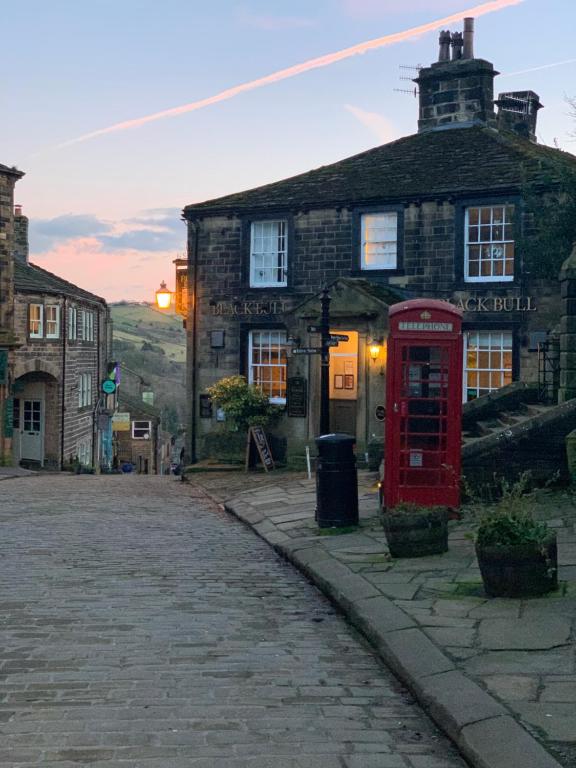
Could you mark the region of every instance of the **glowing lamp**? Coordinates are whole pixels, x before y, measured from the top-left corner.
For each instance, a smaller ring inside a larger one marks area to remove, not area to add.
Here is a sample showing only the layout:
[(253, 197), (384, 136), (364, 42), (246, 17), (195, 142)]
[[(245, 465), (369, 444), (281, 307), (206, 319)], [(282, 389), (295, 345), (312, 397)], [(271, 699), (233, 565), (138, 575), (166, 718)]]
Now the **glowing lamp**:
[(381, 350), (381, 346), (379, 342), (374, 341), (369, 344), (369, 353), (372, 360), (374, 363), (378, 359)]
[(160, 287), (156, 292), (156, 303), (159, 309), (167, 309), (170, 307), (172, 296), (171, 292), (168, 289), (165, 282), (162, 280)]

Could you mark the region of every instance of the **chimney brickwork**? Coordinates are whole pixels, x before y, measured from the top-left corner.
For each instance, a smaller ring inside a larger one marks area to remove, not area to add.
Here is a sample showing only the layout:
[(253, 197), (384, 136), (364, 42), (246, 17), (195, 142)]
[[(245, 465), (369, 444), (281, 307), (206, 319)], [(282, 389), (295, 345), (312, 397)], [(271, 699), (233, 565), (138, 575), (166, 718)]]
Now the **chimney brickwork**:
[(518, 91), (499, 94), (498, 100), (494, 103), (498, 106), (498, 113), (497, 118), (498, 128), (512, 131), (536, 143), (536, 127), (538, 110), (543, 106), (540, 102), (539, 96), (533, 91)]
[(22, 209), (20, 205), (16, 205), (14, 215), (14, 229), (13, 250), (14, 258), (18, 261), (27, 264), (29, 257), (28, 224), (28, 218), (22, 214)]

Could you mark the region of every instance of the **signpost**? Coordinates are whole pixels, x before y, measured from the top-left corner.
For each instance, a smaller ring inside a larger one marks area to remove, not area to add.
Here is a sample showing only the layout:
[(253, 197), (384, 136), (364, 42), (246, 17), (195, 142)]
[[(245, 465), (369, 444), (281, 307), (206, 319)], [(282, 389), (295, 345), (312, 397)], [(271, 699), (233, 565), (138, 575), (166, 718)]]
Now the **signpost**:
[(322, 354), (322, 347), (300, 347), (298, 348), (292, 348), (292, 355), (303, 355)]

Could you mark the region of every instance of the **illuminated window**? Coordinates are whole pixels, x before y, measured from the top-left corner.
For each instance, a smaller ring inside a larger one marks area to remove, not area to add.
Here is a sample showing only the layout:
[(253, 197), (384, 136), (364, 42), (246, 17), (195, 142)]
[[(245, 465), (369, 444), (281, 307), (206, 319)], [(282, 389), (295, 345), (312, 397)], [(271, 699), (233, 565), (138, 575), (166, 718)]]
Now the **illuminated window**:
[(465, 280), (469, 282), (512, 281), (514, 277), (514, 245), (513, 222), (514, 207), (509, 205), (472, 207), (466, 209), (465, 234)]
[(44, 307), (40, 304), (29, 304), (29, 336), (32, 338), (43, 338), (43, 315)]
[(256, 385), (269, 397), (271, 404), (286, 404), (286, 378), (287, 356), (286, 335), (285, 331), (275, 330), (250, 331), (249, 338), (249, 383)]
[(132, 421), (132, 438), (135, 439), (149, 440), (151, 432), (151, 421)]
[(464, 381), (464, 399), (468, 401), (493, 391), (512, 382), (512, 332), (494, 332), (472, 331), (464, 335), (465, 346)]
[(46, 338), (59, 338), (60, 334), (60, 307), (56, 305), (49, 305), (45, 307), (46, 333)]
[(250, 285), (254, 287), (281, 287), (287, 285), (287, 221), (271, 221), (253, 222), (251, 226), (250, 279)]
[(78, 400), (78, 404), (80, 408), (91, 405), (92, 401), (92, 375), (89, 373), (81, 373), (78, 378), (78, 389), (79, 395)]
[(68, 311), (68, 340), (77, 340), (77, 311), (76, 307), (70, 307)]
[(394, 212), (362, 214), (361, 218), (361, 270), (396, 269), (398, 264), (397, 260), (398, 248), (397, 244), (398, 234), (398, 214)]

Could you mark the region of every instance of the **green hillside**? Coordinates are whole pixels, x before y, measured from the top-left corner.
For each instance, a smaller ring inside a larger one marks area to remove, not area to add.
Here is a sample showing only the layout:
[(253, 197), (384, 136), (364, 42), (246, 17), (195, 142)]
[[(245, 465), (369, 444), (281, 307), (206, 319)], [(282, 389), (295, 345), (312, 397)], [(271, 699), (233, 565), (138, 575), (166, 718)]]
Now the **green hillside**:
[(182, 318), (173, 312), (161, 312), (151, 305), (140, 303), (119, 302), (110, 306), (113, 323), (113, 351), (114, 359), (119, 361), (124, 369), (128, 369), (142, 377), (154, 393), (154, 404), (161, 411), (163, 426), (166, 430), (174, 433), (185, 424), (185, 380), (186, 336), (182, 323)]

